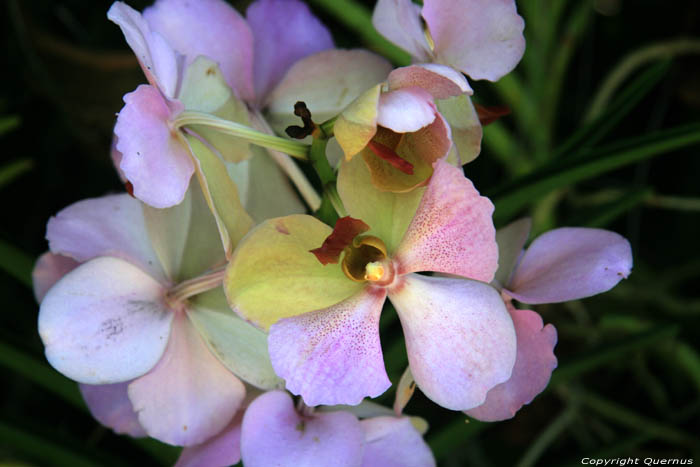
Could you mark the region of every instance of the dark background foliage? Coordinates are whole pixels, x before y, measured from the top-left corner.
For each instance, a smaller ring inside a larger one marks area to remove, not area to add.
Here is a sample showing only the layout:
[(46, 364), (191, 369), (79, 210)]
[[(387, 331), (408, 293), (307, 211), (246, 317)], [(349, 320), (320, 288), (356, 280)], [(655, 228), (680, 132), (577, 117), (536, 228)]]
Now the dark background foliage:
[[(587, 225), (613, 229), (631, 240), (636, 264), (631, 277), (606, 295), (562, 305), (541, 306), (534, 308), (559, 330), (559, 366), (548, 389), (509, 421), (492, 424), (465, 421), (464, 415), (440, 409), (418, 393), (406, 411), (427, 418), (431, 427), (426, 437), (442, 466), (579, 465), (582, 457), (692, 458), (700, 463), (700, 355), (696, 344), (700, 336), (700, 221), (700, 126), (700, 62), (696, 53), (661, 53), (626, 76), (599, 119), (587, 127), (583, 119), (606, 76), (629, 54), (653, 43), (699, 36), (700, 4), (695, 0), (524, 0), (518, 3), (527, 25), (528, 51), (516, 73), (496, 84), (475, 82), (477, 99), (484, 105), (508, 105), (514, 113), (486, 129), (483, 154), (465, 170), (482, 192), (494, 195), (499, 226), (524, 213), (532, 214), (537, 232), (562, 225)], [(0, 401), (0, 461), (34, 465), (102, 465), (169, 464), (177, 455), (177, 450), (152, 441), (132, 441), (99, 426), (86, 411), (73, 384), (47, 366), (36, 330), (37, 309), (29, 276), (35, 258), (46, 250), (45, 227), (48, 217), (77, 200), (123, 190), (109, 159), (112, 126), (123, 95), (144, 80), (117, 27), (105, 20), (109, 1), (52, 0), (12, 1), (2, 3), (3, 67), (0, 90), (0, 189), (3, 213), (0, 228), (0, 295), (5, 299), (0, 318)], [(329, 7), (334, 1), (315, 0), (311, 7), (330, 27), (340, 47), (373, 46), (372, 38), (360, 33), (370, 25), (351, 27)], [(396, 382), (406, 364), (399, 325), (386, 312), (382, 327), (387, 364), (392, 380)], [(625, 160), (604, 170), (586, 163)], [(627, 106), (614, 102), (627, 91), (634, 97)], [(133, 8), (142, 9), (149, 2), (131, 1)], [(569, 138), (584, 127), (585, 131), (577, 141)], [(381, 399), (390, 405), (393, 391)], [(571, 176), (578, 167), (586, 176)], [(630, 158), (614, 158), (626, 150)], [(234, 2), (244, 12), (246, 2)], [(560, 2), (561, 16), (553, 18)]]

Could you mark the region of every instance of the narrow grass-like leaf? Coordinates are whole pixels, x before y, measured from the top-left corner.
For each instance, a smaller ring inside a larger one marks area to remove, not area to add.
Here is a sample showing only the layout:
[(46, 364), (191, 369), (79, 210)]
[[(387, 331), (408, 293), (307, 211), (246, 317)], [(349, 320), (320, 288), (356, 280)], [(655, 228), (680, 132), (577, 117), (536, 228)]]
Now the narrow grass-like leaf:
[(688, 344), (684, 343), (678, 343), (675, 349), (676, 356), (678, 364), (685, 369), (691, 379), (700, 393), (700, 354)]
[(642, 73), (620, 92), (616, 99), (611, 103), (603, 114), (590, 123), (583, 126), (569, 137), (566, 141), (556, 148), (552, 157), (556, 158), (573, 154), (579, 152), (581, 148), (591, 147), (612, 131), (618, 123), (634, 109), (639, 103), (661, 80), (666, 74), (670, 65), (670, 61), (662, 61), (652, 66)]
[(458, 414), (455, 420), (441, 429), (434, 432), (428, 432), (427, 441), (438, 462), (445, 459), (458, 446), (462, 446), (466, 440), (475, 436), (492, 424), (481, 422), (475, 420), (469, 419), (463, 414)]
[(576, 420), (578, 409), (577, 405), (570, 405), (549, 424), (530, 445), (516, 465), (518, 467), (529, 467), (534, 466), (545, 451), (562, 433), (567, 427)]
[(678, 325), (672, 324), (660, 326), (651, 331), (641, 333), (611, 346), (607, 346), (597, 350), (587, 352), (582, 356), (576, 359), (563, 363), (556, 369), (552, 375), (548, 389), (554, 388), (562, 384), (571, 380), (577, 376), (606, 364), (612, 361), (617, 360), (629, 353), (646, 347), (661, 340), (666, 339), (677, 334), (680, 329)]
[(23, 158), (9, 163), (0, 168), (0, 188), (1, 188), (33, 168), (35, 163), (30, 159)]
[(10, 115), (12, 116), (7, 116), (0, 118), (0, 136), (1, 136), (11, 131), (16, 128), (20, 125), (21, 121), (20, 117), (15, 115)]
[(34, 259), (19, 249), (1, 240), (0, 241), (0, 268), (28, 287), (32, 287), (31, 273), (34, 265)]
[(101, 462), (86, 457), (81, 453), (74, 452), (53, 441), (22, 430), (0, 421), (0, 438), (5, 445), (12, 447), (13, 451), (20, 451), (30, 459), (41, 461), (41, 465), (49, 465), (79, 467), (95, 467), (101, 465)]
[(579, 401), (584, 405), (596, 412), (601, 416), (621, 425), (629, 428), (635, 431), (652, 435), (657, 438), (662, 439), (668, 442), (685, 446), (696, 449), (700, 447), (700, 440), (696, 437), (681, 430), (658, 421), (637, 414), (635, 411), (601, 397), (593, 393), (579, 390), (564, 393), (566, 397)]
[(691, 145), (700, 143), (700, 123), (694, 123), (677, 128), (659, 131), (649, 135), (628, 140), (596, 150), (589, 150), (584, 157), (577, 157), (574, 162), (556, 161), (538, 172), (508, 183), (486, 195), (495, 199), (496, 208), (494, 219), (497, 224), (501, 224), (513, 217), (522, 208), (554, 190), (588, 179), (629, 164)]
[(648, 187), (647, 188), (633, 189), (624, 194), (614, 201), (597, 206), (594, 208), (582, 209), (577, 216), (564, 224), (599, 228), (604, 228), (620, 216), (651, 197), (653, 193), (652, 188)]
[(48, 392), (53, 394), (67, 402), (71, 405), (81, 410), (86, 410), (87, 408), (80, 394), (76, 383), (69, 380), (44, 363), (4, 342), (0, 341), (0, 364), (6, 368), (21, 375), (28, 380), (36, 384)]

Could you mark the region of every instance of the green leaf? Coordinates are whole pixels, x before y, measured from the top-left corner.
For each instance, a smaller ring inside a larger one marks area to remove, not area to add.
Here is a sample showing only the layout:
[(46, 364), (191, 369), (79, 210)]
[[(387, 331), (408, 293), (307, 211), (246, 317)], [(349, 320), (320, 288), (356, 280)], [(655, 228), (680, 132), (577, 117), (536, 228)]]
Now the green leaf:
[(9, 163), (0, 168), (0, 189), (6, 185), (30, 170), (34, 168), (34, 162), (30, 159), (19, 159)]
[(19, 126), (21, 122), (20, 116), (13, 115), (0, 118), (0, 136), (1, 136), (13, 130)]
[(359, 3), (353, 0), (311, 0), (311, 3), (324, 10), (340, 22), (346, 27), (355, 32), (368, 47), (378, 53), (385, 56), (397, 66), (404, 66), (411, 64), (411, 58), (409, 54), (396, 46), (383, 37), (373, 28), (371, 20), (371, 11)]
[(550, 423), (546, 427), (530, 445), (516, 465), (518, 467), (527, 467), (534, 466), (542, 455), (550, 445), (554, 443), (563, 432), (567, 428), (576, 420), (578, 413), (578, 405), (570, 405), (558, 416)]
[(633, 189), (624, 194), (614, 201), (608, 203), (584, 210), (579, 210), (578, 214), (572, 219), (565, 223), (565, 225), (577, 225), (589, 227), (603, 228), (610, 224), (617, 218), (623, 214), (651, 197), (653, 193), (653, 189), (649, 187), (638, 189)]
[(680, 326), (673, 324), (659, 326), (653, 330), (635, 335), (614, 345), (606, 346), (586, 352), (580, 357), (570, 361), (565, 362), (554, 371), (549, 385), (548, 390), (567, 382), (584, 373), (593, 370), (610, 362), (620, 359), (628, 353), (644, 348), (675, 335), (679, 332)]
[(501, 186), (487, 195), (494, 198), (496, 208), (494, 222), (501, 224), (513, 217), (522, 208), (554, 190), (575, 184), (580, 181), (592, 178), (601, 174), (648, 158), (695, 144), (700, 143), (700, 123), (693, 123), (685, 126), (660, 131), (640, 137), (630, 139), (595, 150), (589, 149), (574, 161), (556, 161), (535, 173), (515, 180)]
[(19, 249), (1, 240), (0, 241), (0, 268), (28, 287), (32, 288), (32, 280), (31, 275), (34, 264), (34, 259)]
[(580, 402), (603, 417), (635, 431), (648, 434), (671, 443), (683, 445), (696, 449), (700, 447), (700, 441), (694, 436), (674, 427), (646, 417), (639, 415), (634, 411), (616, 403), (608, 400), (590, 392), (577, 390), (565, 393), (565, 397)]
[(433, 433), (428, 435), (426, 440), (434, 454), (437, 461), (441, 461), (447, 458), (454, 449), (463, 445), (465, 441), (477, 435), (486, 428), (493, 425), (490, 424), (468, 419), (462, 414), (458, 414), (455, 420), (441, 429), (437, 430)]
[(678, 343), (675, 348), (677, 361), (680, 366), (685, 369), (699, 392), (700, 392), (700, 354), (688, 344), (684, 343)]
[(667, 73), (671, 62), (667, 60), (658, 63), (646, 70), (627, 86), (607, 108), (605, 112), (590, 123), (584, 126), (575, 132), (563, 143), (555, 149), (552, 158), (557, 158), (561, 156), (565, 156), (569, 153), (575, 154), (580, 152), (581, 148), (591, 147), (594, 145), (615, 128), (617, 124), (635, 108), (643, 98), (648, 95)]
[(79, 409), (85, 411), (87, 408), (80, 394), (76, 383), (61, 375), (45, 363), (1, 341), (0, 342), (0, 365), (12, 371), (17, 373), (28, 380), (36, 384), (48, 392), (64, 400), (74, 407)]
[(5, 446), (11, 446), (13, 451), (18, 451), (23, 453), (28, 458), (41, 461), (43, 465), (58, 465), (76, 467), (92, 467), (99, 466), (101, 462), (86, 457), (81, 453), (70, 450), (52, 440), (47, 439), (17, 428), (0, 421), (0, 438)]

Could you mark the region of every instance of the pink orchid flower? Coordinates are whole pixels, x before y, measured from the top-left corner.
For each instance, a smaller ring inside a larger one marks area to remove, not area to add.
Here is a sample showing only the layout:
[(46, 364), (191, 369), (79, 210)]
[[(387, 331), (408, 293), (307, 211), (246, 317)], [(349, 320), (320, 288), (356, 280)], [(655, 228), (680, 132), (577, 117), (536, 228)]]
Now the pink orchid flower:
[(376, 29), (392, 42), (410, 53), (417, 62), (432, 62), (447, 65), (477, 80), (486, 79), (494, 82), (511, 71), (521, 59), (525, 48), (525, 40), (523, 36), (524, 21), (517, 13), (515, 0), (424, 0), (422, 8), (409, 0), (379, 0), (375, 7), (372, 20)]
[[(125, 106), (120, 112), (115, 128), (120, 173), (132, 184), (134, 196), (155, 207), (170, 207), (182, 201), (195, 168), (188, 146), (174, 121), (183, 110), (201, 111), (236, 122), (248, 123), (248, 111), (243, 101), (257, 108), (292, 64), (302, 57), (333, 46), (330, 34), (310, 12), (305, 4), (295, 0), (258, 0), (249, 7), (247, 23), (232, 7), (222, 0), (202, 0), (195, 2), (180, 0), (158, 0), (153, 6), (146, 9), (142, 15), (121, 2), (114, 3), (107, 14), (109, 18), (121, 27), (127, 41), (135, 53), (150, 84), (141, 86), (124, 97)], [(196, 132), (214, 146), (227, 161), (237, 162), (251, 157), (247, 144), (207, 128), (195, 127)]]
[(512, 303), (512, 296), (523, 303), (534, 304), (563, 302), (587, 297), (607, 291), (629, 275), (632, 267), (632, 255), (629, 242), (617, 233), (594, 228), (559, 228), (545, 233), (536, 238), (526, 251), (522, 252), (530, 230), (530, 219), (521, 219), (498, 231), (497, 238), (499, 246), (500, 264), (494, 284), (501, 289), (503, 297), (514, 323), (517, 337), (517, 357), (511, 378), (490, 390), (484, 404), (466, 412), (470, 416), (485, 421), (497, 421), (511, 418), (523, 405), (531, 402), (548, 384), (552, 371), (556, 368), (557, 360), (552, 351), (557, 341), (556, 329), (550, 324), (544, 327), (541, 317), (534, 311), (516, 309)]
[(435, 465), (435, 461), (427, 445), (408, 417), (382, 416), (372, 416), (360, 420), (350, 411), (335, 409), (331, 411), (308, 410), (298, 410), (287, 392), (271, 391), (257, 397), (240, 417), (218, 436), (200, 446), (185, 448), (175, 467), (191, 467), (200, 466), (221, 467), (237, 463), (242, 459), (245, 466), (310, 467), (324, 465), (355, 467), (395, 466), (410, 467), (430, 467)]
[[(373, 187), (366, 165), (358, 158), (342, 163), (337, 188), (348, 214), (365, 222), (370, 230), (347, 245), (341, 264), (323, 265), (312, 251), (331, 238), (331, 228), (309, 216), (291, 216), (269, 220), (255, 228), (240, 244), (226, 272), (225, 290), (231, 306), (243, 317), (270, 332), (268, 345), (273, 367), (292, 393), (301, 395), (308, 405), (358, 404), (365, 396), (376, 397), (391, 386), (384, 367), (378, 331), (379, 317), (387, 295), (396, 308), (404, 330), (409, 361), (416, 383), (431, 400), (453, 410), (465, 410), (482, 404), (489, 389), (509, 378), (515, 360), (516, 344), (513, 324), (497, 291), (489, 285), (497, 268), (498, 252), (492, 220), (493, 204), (479, 195), (461, 170), (439, 160), (428, 186), (405, 193), (382, 192)], [(468, 279), (438, 278), (415, 273), (433, 271), (460, 275)]]
[[(525, 48), (525, 41), (523, 35), (524, 21), (517, 13), (514, 0), (425, 0), (422, 7), (409, 0), (379, 0), (375, 7), (372, 20), (376, 29), (392, 42), (410, 53), (416, 63), (441, 64), (459, 71), (476, 80), (487, 79), (495, 82), (513, 69), (521, 59)], [(482, 128), (479, 116), (469, 97), (469, 93), (438, 101), (438, 108), (450, 125), (453, 136), (456, 162), (465, 164), (477, 157), (480, 151)]]
[(450, 68), (437, 65), (426, 65), (401, 68), (391, 71), (385, 83), (377, 84), (365, 92), (340, 114), (334, 126), (334, 134), (348, 161), (359, 154), (370, 171), (373, 184), (382, 191), (405, 192), (426, 184), (433, 172), (434, 163), (447, 156), (452, 144), (449, 126), (437, 109), (435, 100), (458, 96), (470, 89), (464, 77)]
[[(189, 445), (200, 443), (217, 434), (231, 421), (246, 393), (242, 379), (258, 387), (271, 388), (278, 384), (267, 355), (265, 334), (244, 322), (229, 309), (221, 289), (208, 284), (208, 280), (220, 281), (220, 274), (207, 272), (226, 263), (220, 242), (205, 241), (218, 238), (218, 231), (198, 185), (194, 185), (178, 207), (163, 210), (150, 208), (125, 194), (81, 201), (65, 209), (49, 221), (47, 233), (51, 252), (41, 258), (34, 271), (35, 290), (40, 301), (39, 332), (45, 347), (47, 359), (58, 371), (80, 383), (86, 402), (97, 419), (117, 432), (138, 436), (148, 435), (170, 444)], [(241, 213), (240, 222), (251, 224)]]

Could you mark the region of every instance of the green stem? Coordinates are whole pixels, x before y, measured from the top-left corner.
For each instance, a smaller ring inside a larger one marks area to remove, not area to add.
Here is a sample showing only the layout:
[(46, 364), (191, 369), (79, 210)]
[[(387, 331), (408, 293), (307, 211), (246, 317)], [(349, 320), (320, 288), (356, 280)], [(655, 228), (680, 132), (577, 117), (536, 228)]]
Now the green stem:
[(216, 129), (224, 133), (241, 138), (254, 144), (270, 149), (276, 150), (304, 160), (308, 159), (309, 146), (299, 142), (264, 133), (244, 125), (220, 118), (203, 112), (191, 111), (185, 111), (176, 118), (173, 123), (175, 128), (179, 128), (190, 125), (201, 125)]
[(168, 300), (175, 302), (181, 302), (191, 297), (219, 287), (223, 282), (225, 274), (225, 267), (221, 267), (208, 273), (195, 278), (184, 281), (176, 285), (169, 290), (167, 294)]
[(311, 149), (309, 154), (311, 163), (318, 175), (324, 188), (327, 184), (332, 184), (336, 181), (336, 176), (328, 161), (326, 154), (326, 148), (328, 140), (325, 134), (319, 135), (321, 136), (314, 135), (313, 141), (311, 145)]
[(378, 33), (371, 25), (371, 11), (364, 6), (353, 0), (311, 0), (311, 3), (324, 10), (352, 31), (356, 33), (369, 48), (380, 54), (385, 56), (397, 66), (404, 66), (410, 64), (411, 58), (409, 54), (390, 42)]
[[(267, 148), (267, 151), (269, 155), (288, 176), (303, 198), (312, 211), (316, 211), (321, 206), (321, 199), (305, 175), (296, 163), (287, 154)], [(262, 131), (268, 134), (274, 134), (273, 130), (259, 111), (251, 112), (252, 122), (253, 126)]]

